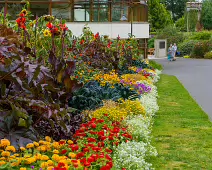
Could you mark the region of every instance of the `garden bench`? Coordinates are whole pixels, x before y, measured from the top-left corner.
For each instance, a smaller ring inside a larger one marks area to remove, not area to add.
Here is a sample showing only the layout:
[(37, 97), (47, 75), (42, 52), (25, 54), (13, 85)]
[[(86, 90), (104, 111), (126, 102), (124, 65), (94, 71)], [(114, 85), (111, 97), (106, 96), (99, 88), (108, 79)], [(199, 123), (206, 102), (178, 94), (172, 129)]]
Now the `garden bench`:
[(155, 50), (154, 48), (149, 48), (148, 51), (148, 55), (153, 55)]

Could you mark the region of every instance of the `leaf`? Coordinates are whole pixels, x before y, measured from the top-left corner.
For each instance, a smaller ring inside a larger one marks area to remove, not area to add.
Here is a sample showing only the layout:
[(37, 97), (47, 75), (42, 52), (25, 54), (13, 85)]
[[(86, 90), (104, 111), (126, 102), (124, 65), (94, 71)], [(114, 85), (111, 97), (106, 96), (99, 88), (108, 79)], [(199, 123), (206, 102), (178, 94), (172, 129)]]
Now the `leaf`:
[(64, 70), (63, 69), (58, 73), (57, 78), (57, 80), (60, 84), (62, 82), (63, 74), (64, 74)]
[(27, 127), (26, 120), (22, 118), (19, 118), (18, 126), (23, 127)]

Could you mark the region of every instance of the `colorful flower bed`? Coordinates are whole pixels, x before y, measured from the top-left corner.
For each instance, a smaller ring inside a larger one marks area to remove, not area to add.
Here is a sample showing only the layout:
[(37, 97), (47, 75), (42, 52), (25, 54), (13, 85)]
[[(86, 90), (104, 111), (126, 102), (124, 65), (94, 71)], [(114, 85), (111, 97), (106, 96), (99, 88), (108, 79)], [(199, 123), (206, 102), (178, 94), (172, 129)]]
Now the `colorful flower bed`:
[(24, 8), (16, 22), (16, 26), (9, 28), (12, 24), (0, 25), (0, 125), (0, 169), (21, 170), (36, 169), (41, 170), (70, 170), (75, 169), (84, 170), (88, 169), (93, 170), (126, 170), (147, 169), (151, 168), (151, 163), (147, 161), (158, 153), (151, 144), (151, 128), (154, 114), (158, 111), (157, 98), (157, 90), (154, 83), (158, 81), (160, 72), (149, 65), (147, 60), (141, 60), (136, 39), (132, 37), (126, 40), (122, 40), (118, 36), (116, 40), (112, 40), (105, 36), (100, 36), (98, 32), (94, 35), (86, 26), (81, 37), (71, 37), (71, 31), (67, 29), (64, 22), (50, 16), (45, 16), (38, 18), (34, 21), (29, 20), (29, 13)]

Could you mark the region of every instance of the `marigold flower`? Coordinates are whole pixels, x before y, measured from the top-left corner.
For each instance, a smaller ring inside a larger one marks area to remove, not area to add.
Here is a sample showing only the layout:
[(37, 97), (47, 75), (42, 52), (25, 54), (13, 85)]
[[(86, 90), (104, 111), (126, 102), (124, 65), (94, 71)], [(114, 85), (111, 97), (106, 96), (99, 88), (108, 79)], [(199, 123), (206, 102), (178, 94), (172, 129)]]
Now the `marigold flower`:
[(76, 157), (76, 154), (72, 152), (70, 152), (68, 156), (72, 158), (72, 159)]
[(32, 143), (30, 143), (26, 145), (26, 149), (27, 147), (29, 149), (34, 147), (34, 144)]
[(49, 160), (49, 157), (46, 155), (42, 155), (41, 158), (41, 160), (45, 161)]
[(54, 166), (54, 162), (52, 160), (48, 160), (48, 162), (47, 160), (48, 166)]
[(15, 162), (11, 163), (11, 165), (12, 167), (17, 166), (21, 165), (20, 164), (19, 162)]
[(56, 150), (53, 150), (54, 155), (55, 154), (59, 154), (59, 151), (55, 149)]
[(56, 154), (54, 154), (53, 156), (52, 154), (52, 159), (56, 161), (57, 163), (60, 159), (60, 156)]
[(1, 143), (0, 141), (1, 145), (1, 147), (5, 147), (10, 145), (10, 141), (7, 139), (1, 139)]
[(48, 136), (46, 136), (45, 139), (47, 142), (51, 142), (52, 139)]
[(14, 146), (7, 146), (5, 150), (8, 151), (10, 151), (15, 152), (16, 150)]
[(37, 142), (33, 142), (34, 146), (38, 147), (39, 145), (39, 143)]
[(68, 140), (67, 143), (69, 144), (73, 144), (73, 141), (72, 140)]
[(4, 165), (5, 164), (7, 163), (4, 161), (0, 161), (0, 166)]
[(42, 162), (40, 166), (42, 167), (40, 168), (44, 168), (48, 167), (48, 163), (46, 162)]
[(54, 168), (54, 166), (51, 166), (47, 167), (47, 170), (53, 170)]
[(4, 157), (9, 157), (10, 156), (10, 152), (6, 151), (4, 151), (0, 154)]

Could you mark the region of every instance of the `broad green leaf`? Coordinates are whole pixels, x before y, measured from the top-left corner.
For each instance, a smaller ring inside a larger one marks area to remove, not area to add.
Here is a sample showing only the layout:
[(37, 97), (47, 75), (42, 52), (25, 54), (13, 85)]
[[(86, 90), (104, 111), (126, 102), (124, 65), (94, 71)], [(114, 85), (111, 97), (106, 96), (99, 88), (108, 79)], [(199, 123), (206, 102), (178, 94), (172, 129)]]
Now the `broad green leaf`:
[(26, 120), (22, 118), (19, 118), (18, 126), (23, 127), (27, 127)]

